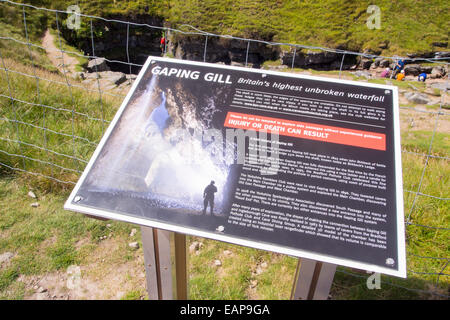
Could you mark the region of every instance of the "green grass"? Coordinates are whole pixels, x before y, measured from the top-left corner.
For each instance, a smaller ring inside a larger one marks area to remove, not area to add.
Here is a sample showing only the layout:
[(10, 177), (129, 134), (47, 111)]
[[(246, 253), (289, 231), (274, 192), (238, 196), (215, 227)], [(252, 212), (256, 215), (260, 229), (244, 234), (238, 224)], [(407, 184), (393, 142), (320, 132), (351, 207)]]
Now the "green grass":
[[(39, 172), (48, 176), (57, 176), (67, 181), (75, 181), (78, 174), (84, 167), (107, 125), (100, 120), (111, 120), (121, 100), (103, 95), (101, 101), (98, 94), (87, 92), (83, 89), (75, 87), (68, 88), (64, 78), (39, 68), (28, 67), (11, 59), (4, 59), (7, 68), (31, 75), (36, 73), (39, 77), (53, 81), (40, 80), (37, 82), (35, 78), (25, 76), (9, 71), (0, 70), (0, 97), (0, 117), (9, 119), (13, 121), (1, 120), (2, 130), (0, 134), (0, 148), (18, 156), (12, 157), (0, 152), (0, 161), (10, 166), (24, 168), (31, 171), (43, 165), (38, 161), (21, 158), (23, 156), (57, 164), (65, 169), (54, 166), (46, 166), (46, 170)], [(8, 98), (10, 94), (8, 82), (12, 90), (15, 102)], [(11, 141), (24, 141), (23, 145)], [(46, 153), (42, 148), (52, 150)], [(30, 103), (23, 103), (19, 101), (25, 101)], [(47, 130), (43, 130), (44, 124)], [(49, 108), (41, 105), (54, 107)], [(12, 122), (16, 120), (20, 123)]]
[[(22, 299), (28, 294), (23, 282), (19, 280), (22, 276), (37, 276), (64, 270), (70, 265), (75, 264), (82, 266), (92, 265), (92, 261), (98, 255), (99, 237), (113, 233), (116, 241), (125, 241), (132, 227), (128, 224), (116, 222), (103, 222), (86, 218), (79, 214), (67, 212), (62, 209), (63, 203), (67, 197), (67, 192), (41, 193), (45, 190), (34, 189), (40, 205), (37, 209), (28, 205), (35, 200), (27, 196), (28, 190), (34, 186), (26, 176), (18, 175), (2, 175), (0, 179), (0, 207), (7, 208), (0, 216), (0, 252), (14, 252), (15, 256), (7, 267), (0, 269), (0, 299)], [(189, 293), (191, 299), (289, 299), (296, 266), (297, 259), (287, 256), (196, 237), (188, 237), (188, 244), (198, 240), (203, 243), (197, 254), (191, 253), (189, 259)], [(436, 276), (409, 273), (406, 280), (382, 275), (381, 290), (369, 290), (366, 285), (368, 275), (339, 266), (331, 291), (332, 299), (419, 299), (440, 298), (430, 293), (447, 294), (448, 281), (442, 276), (439, 287), (435, 287)], [(446, 261), (420, 258), (416, 256), (448, 257), (448, 231), (409, 226), (407, 230), (407, 257), (408, 269), (418, 272), (440, 272)], [(418, 198), (412, 222), (434, 226), (448, 225), (448, 206), (432, 199)], [(448, 170), (442, 162), (429, 164), (429, 170), (424, 179), (424, 191), (448, 197), (446, 193), (435, 193), (448, 183)], [(108, 253), (108, 260), (96, 266), (91, 272), (100, 276), (112, 271), (107, 269), (111, 265), (120, 265), (136, 259), (136, 254), (131, 252), (124, 242), (115, 253)], [(413, 188), (423, 165), (418, 156), (407, 154), (403, 157), (405, 188)], [(120, 298), (138, 300), (146, 296), (145, 287), (135, 286)], [(405, 192), (405, 211), (407, 215), (413, 199)], [(446, 179), (431, 187), (429, 182), (436, 180), (437, 173)], [(221, 260), (221, 266), (214, 265), (215, 260)], [(142, 273), (145, 266), (140, 264), (139, 268)], [(140, 238), (139, 232), (132, 241)], [(139, 250), (138, 257), (144, 254)]]
[[(430, 143), (432, 134), (432, 131), (418, 130), (420, 131), (407, 131), (403, 132), (402, 137), (402, 147), (406, 150), (427, 154), (429, 150)], [(431, 155), (442, 156), (448, 156), (449, 140), (448, 134), (436, 132), (433, 139), (432, 151)]]
[[(39, 208), (32, 208), (29, 204), (37, 200), (27, 196), (28, 190), (33, 187), (25, 177), (9, 176), (2, 175), (0, 179), (0, 208), (8, 208), (0, 213), (0, 252), (13, 252), (15, 255), (6, 268), (0, 268), (0, 298), (10, 299), (17, 298), (21, 299), (25, 293), (22, 282), (18, 280), (19, 275), (26, 276), (44, 275), (53, 272), (64, 271), (71, 265), (85, 265), (95, 258), (95, 253), (100, 235), (106, 235), (113, 232), (116, 241), (126, 241), (132, 227), (131, 225), (117, 222), (105, 222), (86, 218), (80, 214), (72, 213), (62, 210), (63, 203), (68, 196), (67, 192), (45, 193), (40, 190), (34, 189), (40, 204)], [(86, 243), (82, 247), (78, 244), (82, 240)], [(124, 255), (120, 252), (120, 260), (124, 259)]]

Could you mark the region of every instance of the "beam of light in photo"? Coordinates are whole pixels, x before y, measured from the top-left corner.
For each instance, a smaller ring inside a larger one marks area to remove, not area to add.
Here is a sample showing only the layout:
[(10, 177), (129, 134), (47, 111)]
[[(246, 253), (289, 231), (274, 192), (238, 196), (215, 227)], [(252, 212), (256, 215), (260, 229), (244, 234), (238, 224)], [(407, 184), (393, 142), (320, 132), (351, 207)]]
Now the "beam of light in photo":
[(166, 128), (171, 119), (166, 106), (166, 95), (158, 87), (156, 77), (152, 77), (146, 88), (122, 120), (126, 123), (132, 122), (134, 126), (124, 125), (119, 130), (117, 136), (110, 142), (109, 153), (101, 160), (108, 166), (108, 171), (100, 174), (96, 173), (92, 186), (96, 191), (109, 192), (125, 191), (138, 193), (140, 196), (155, 200), (167, 207), (183, 207), (198, 210), (203, 207), (203, 190), (213, 180), (218, 190), (215, 202), (219, 208), (229, 169), (228, 164), (218, 162), (211, 153), (211, 148), (207, 149), (203, 147), (202, 136), (203, 126), (200, 121), (190, 121), (191, 130), (179, 128)]

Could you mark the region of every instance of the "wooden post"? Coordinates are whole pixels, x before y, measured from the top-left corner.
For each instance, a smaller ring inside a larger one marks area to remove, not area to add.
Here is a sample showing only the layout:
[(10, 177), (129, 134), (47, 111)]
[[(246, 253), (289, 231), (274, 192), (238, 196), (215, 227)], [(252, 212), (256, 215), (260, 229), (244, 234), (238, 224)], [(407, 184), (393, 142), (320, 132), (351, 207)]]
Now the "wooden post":
[(185, 235), (148, 227), (141, 227), (143, 245), (148, 294), (150, 300), (158, 300), (187, 299), (187, 266), (186, 237)]
[(298, 262), (291, 295), (291, 299), (296, 300), (324, 300), (328, 299), (329, 294), (336, 269), (336, 265), (303, 258), (299, 258)]

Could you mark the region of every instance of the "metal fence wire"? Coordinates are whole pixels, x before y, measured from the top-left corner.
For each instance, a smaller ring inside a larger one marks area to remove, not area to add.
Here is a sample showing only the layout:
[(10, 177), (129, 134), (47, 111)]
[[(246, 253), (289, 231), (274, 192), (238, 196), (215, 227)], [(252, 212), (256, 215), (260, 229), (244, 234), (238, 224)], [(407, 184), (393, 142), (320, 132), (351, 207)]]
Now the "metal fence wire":
[[(275, 47), (290, 48), (292, 55), (290, 68), (294, 68), (295, 55), (302, 50), (315, 50), (342, 55), (338, 78), (342, 77), (344, 59), (349, 56), (371, 59), (382, 58), (394, 62), (403, 57), (388, 57), (335, 49), (265, 41), (204, 32), (194, 27), (185, 25), (178, 29), (104, 18), (79, 13), (79, 18), (89, 20), (91, 53), (87, 55), (68, 49), (64, 42), (61, 25), (67, 18), (67, 12), (4, 0), (0, 0), (0, 6), (9, 7), (20, 10), (23, 22), (21, 34), (0, 30), (0, 69), (2, 85), (0, 89), (0, 165), (3, 169), (21, 172), (47, 180), (70, 186), (75, 184), (126, 93), (110, 88), (100, 81), (99, 71), (95, 68), (93, 80), (86, 84), (72, 77), (64, 60), (69, 56), (87, 59), (97, 58), (93, 22), (102, 21), (126, 28), (126, 61), (105, 59), (109, 63), (119, 64), (129, 68), (129, 83), (133, 82), (132, 68), (139, 68), (143, 65), (130, 61), (130, 27), (137, 27), (160, 33), (201, 37), (204, 42), (202, 60), (207, 62), (208, 39), (217, 38), (232, 39), (246, 43), (245, 66), (249, 65), (249, 51), (252, 44), (257, 43)], [(450, 114), (445, 101), (449, 84), (448, 75), (445, 84), (441, 89), (439, 105), (432, 108), (423, 108), (407, 105), (400, 105), (402, 121), (410, 121), (410, 127), (420, 123), (427, 126), (421, 133), (428, 145), (402, 145), (406, 228), (408, 235), (416, 233), (432, 233), (438, 247), (447, 248), (449, 236), (448, 218), (437, 216), (432, 222), (422, 218), (424, 207), (432, 211), (439, 207), (448, 210), (448, 183), (445, 176), (440, 178), (444, 182), (432, 181), (428, 170), (440, 170), (449, 162), (448, 145), (444, 122), (448, 121)], [(407, 257), (431, 262), (432, 270), (408, 268), (408, 277), (425, 276), (435, 284), (426, 290), (413, 287), (415, 282), (399, 282), (390, 277), (383, 278), (382, 284), (441, 298), (448, 298), (448, 271), (449, 257), (420, 255), (410, 247), (412, 239), (407, 236)], [(43, 13), (52, 18), (57, 47), (52, 50), (31, 39), (29, 21), (34, 15)], [(35, 52), (60, 54), (60, 72), (48, 72), (37, 54)], [(27, 56), (28, 63), (20, 64), (14, 62), (14, 58), (5, 54), (9, 47), (21, 50), (20, 54)], [(442, 58), (406, 58), (410, 61), (423, 61), (448, 68), (449, 63)], [(338, 268), (338, 273), (351, 276), (356, 279), (368, 277), (345, 268)], [(56, 98), (47, 94), (47, 90), (55, 90)], [(431, 188), (434, 183), (441, 187)], [(444, 148), (438, 148), (444, 142)], [(164, 44), (164, 52), (168, 49)]]

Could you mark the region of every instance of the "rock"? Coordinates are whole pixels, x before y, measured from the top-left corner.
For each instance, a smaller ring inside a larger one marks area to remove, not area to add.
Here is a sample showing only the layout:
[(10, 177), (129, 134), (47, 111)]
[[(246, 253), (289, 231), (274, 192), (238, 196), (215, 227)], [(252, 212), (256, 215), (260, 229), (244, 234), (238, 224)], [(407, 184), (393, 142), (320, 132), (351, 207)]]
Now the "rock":
[(107, 228), (111, 228), (113, 226), (111, 224), (107, 224), (106, 226)]
[(89, 72), (99, 72), (110, 71), (110, 69), (107, 64), (106, 60), (103, 58), (97, 58), (89, 61), (87, 68)]
[(262, 262), (260, 266), (262, 266), (260, 267), (264, 269), (268, 267), (268, 266), (267, 262), (263, 262), (263, 264)]
[(88, 81), (93, 79), (96, 80), (100, 78), (100, 73), (98, 72), (91, 72), (93, 73), (89, 73), (85, 74), (85, 79), (83, 81), (89, 82)]
[(408, 99), (413, 95), (416, 93), (404, 90), (403, 94), (406, 99)]
[(360, 63), (361, 67), (366, 70), (370, 69), (371, 66), (373, 62), (372, 59), (370, 59), (363, 58)]
[(390, 66), (391, 62), (390, 60), (386, 59), (382, 59), (381, 61), (380, 59), (379, 66), (379, 67), (386, 68)]
[(259, 275), (263, 273), (263, 270), (259, 265), (256, 269), (256, 275)]
[(428, 66), (424, 66), (417, 64), (407, 64), (409, 65), (405, 65), (404, 69), (405, 71), (405, 75), (410, 75), (417, 76), (421, 73), (431, 74), (433, 67)]
[(439, 67), (433, 67), (431, 73), (432, 77), (436, 78), (440, 78), (444, 77), (446, 73), (444, 68), (441, 66), (437, 66)]
[(37, 198), (34, 192), (33, 191), (29, 191), (28, 194), (29, 197), (36, 199)]
[(199, 242), (195, 241), (189, 246), (189, 252), (193, 253), (194, 252), (200, 249), (200, 245)]
[(383, 62), (383, 58), (376, 58), (374, 61), (373, 65), (376, 67), (380, 67), (380, 64), (382, 60)]
[(42, 293), (38, 293), (35, 295), (35, 299), (38, 300), (44, 300), (48, 299), (49, 296), (47, 292), (40, 292)]
[(378, 47), (381, 49), (383, 49), (383, 50), (388, 48), (389, 46), (389, 42), (387, 41), (383, 41), (385, 42), (380, 43)]
[(358, 77), (365, 77), (366, 79), (370, 79), (372, 77), (370, 73), (371, 72), (363, 71), (357, 71), (352, 74), (354, 74)]
[(84, 72), (75, 72), (73, 76), (75, 78), (73, 79), (85, 80), (86, 78), (86, 76)]
[(139, 243), (137, 242), (131, 242), (130, 244), (129, 242), (129, 247), (133, 249), (138, 249), (139, 247)]
[(421, 66), (420, 72), (422, 73), (431, 74), (432, 71), (434, 67), (432, 66)]
[(41, 288), (40, 286), (37, 290), (38, 293), (43, 293), (47, 291), (47, 289), (46, 289), (41, 286)]
[(4, 263), (8, 263), (14, 256), (14, 254), (10, 252), (7, 252), (0, 254), (0, 265)]
[(258, 283), (257, 280), (251, 280), (250, 283), (250, 288), (255, 288), (256, 287)]
[(437, 89), (441, 90), (443, 91), (447, 89), (448, 90), (450, 90), (450, 83), (447, 84), (447, 80), (446, 82), (435, 83), (431, 84), (431, 87)]
[(215, 260), (214, 262), (215, 266), (221, 266), (222, 264), (223, 263), (219, 260)]
[(229, 257), (233, 255), (233, 252), (229, 250), (224, 250), (223, 253), (225, 256)]
[(413, 103), (420, 104), (428, 104), (430, 101), (427, 96), (420, 93), (414, 93), (405, 95), (405, 98), (409, 101)]
[(133, 228), (131, 231), (129, 236), (132, 237), (134, 237), (136, 235), (137, 231), (137, 229)]
[(137, 77), (137, 75), (133, 74), (126, 74), (126, 79), (130, 81), (135, 81)]
[(341, 58), (340, 60), (341, 55), (333, 52), (324, 51), (320, 52), (309, 51), (306, 53), (299, 51), (296, 52), (294, 57), (294, 51), (285, 51), (281, 53), (281, 60), (283, 65), (292, 66), (301, 68), (312, 67), (319, 67), (330, 68), (332, 64), (336, 68), (340, 68)]
[(434, 56), (435, 59), (444, 58), (448, 58), (446, 57), (450, 58), (450, 52), (444, 51), (440, 51), (442, 52), (436, 52)]
[(438, 47), (446, 48), (448, 46), (448, 42), (433, 42), (432, 45)]
[(75, 289), (80, 287), (81, 283), (81, 268), (77, 265), (72, 265), (67, 268), (66, 272), (67, 276), (66, 287), (71, 290)]
[(35, 208), (39, 207), (39, 203), (37, 202), (35, 202), (30, 205), (30, 206), (34, 208)]
[(421, 69), (419, 64), (409, 64), (411, 65), (407, 65), (404, 67), (405, 75), (410, 75), (417, 76), (421, 73)]
[(318, 52), (314, 52), (308, 51), (306, 55), (306, 59), (305, 60), (307, 65), (314, 64), (325, 64), (330, 63), (337, 59), (338, 58), (338, 54), (333, 52), (324, 51)]
[(119, 85), (127, 80), (126, 76), (125, 74), (121, 72), (105, 71), (104, 72), (100, 72), (98, 73), (100, 77), (101, 78), (106, 80), (116, 85)]

